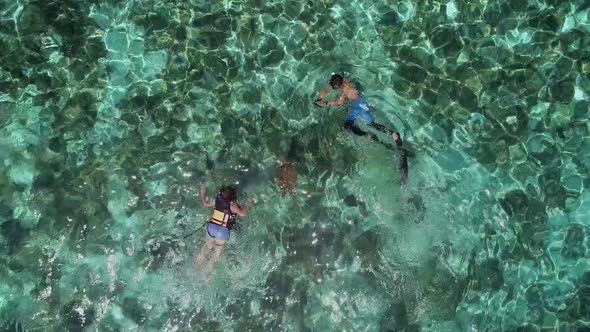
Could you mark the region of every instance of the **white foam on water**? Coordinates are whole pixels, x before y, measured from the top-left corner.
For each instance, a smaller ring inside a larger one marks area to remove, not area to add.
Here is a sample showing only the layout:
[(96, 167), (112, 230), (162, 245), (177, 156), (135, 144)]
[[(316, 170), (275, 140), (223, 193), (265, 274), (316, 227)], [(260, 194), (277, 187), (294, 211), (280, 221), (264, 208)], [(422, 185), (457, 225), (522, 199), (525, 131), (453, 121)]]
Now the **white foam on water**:
[(580, 84), (576, 84), (574, 92), (574, 100), (588, 100), (588, 94), (578, 85)]
[(446, 15), (450, 18), (454, 20), (459, 12), (456, 7), (455, 2), (451, 0), (452, 1), (447, 2), (446, 7)]

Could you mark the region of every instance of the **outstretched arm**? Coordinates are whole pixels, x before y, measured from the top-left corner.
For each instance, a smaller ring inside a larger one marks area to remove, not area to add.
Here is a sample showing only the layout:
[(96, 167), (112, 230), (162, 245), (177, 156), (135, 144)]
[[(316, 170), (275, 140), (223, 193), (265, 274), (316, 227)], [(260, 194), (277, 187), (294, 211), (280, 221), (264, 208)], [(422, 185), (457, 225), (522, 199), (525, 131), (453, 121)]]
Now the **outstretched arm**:
[(322, 100), (323, 99), (317, 99), (314, 103), (319, 106), (333, 106), (340, 105), (344, 104), (346, 100), (346, 96), (345, 91), (342, 91), (342, 92), (338, 99), (336, 100), (327, 102)]
[(325, 106), (333, 106), (342, 105), (345, 103), (346, 99), (345, 91), (343, 90), (339, 98), (333, 101), (325, 102)]
[(204, 185), (202, 185), (200, 191), (200, 196), (202, 204), (207, 207), (214, 207), (215, 205), (213, 201), (207, 199), (206, 196), (206, 189)]
[(329, 86), (328, 86), (321, 91), (318, 99), (320, 100), (326, 97), (332, 90), (333, 89)]
[(325, 87), (320, 93), (319, 97), (314, 101), (314, 104), (321, 107), (326, 105), (326, 102), (322, 100), (332, 91), (332, 88), (329, 86)]
[(241, 208), (237, 203), (233, 202), (230, 204), (230, 208), (232, 212), (237, 214), (238, 216), (243, 217), (247, 216), (247, 215), (249, 211), (249, 207), (248, 204), (245, 208)]

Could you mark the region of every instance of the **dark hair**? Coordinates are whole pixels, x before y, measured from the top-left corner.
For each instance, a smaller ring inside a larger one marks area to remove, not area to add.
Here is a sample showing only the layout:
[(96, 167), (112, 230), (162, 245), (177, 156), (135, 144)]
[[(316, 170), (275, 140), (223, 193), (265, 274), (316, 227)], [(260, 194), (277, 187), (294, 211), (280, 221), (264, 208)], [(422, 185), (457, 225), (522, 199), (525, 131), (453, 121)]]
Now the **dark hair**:
[(342, 76), (338, 74), (335, 74), (331, 76), (329, 83), (332, 88), (337, 89), (341, 87), (343, 83), (343, 78)]
[(223, 198), (226, 199), (230, 199), (228, 200), (233, 201), (237, 200), (237, 197), (236, 188), (232, 186), (225, 186), (221, 188), (220, 192)]

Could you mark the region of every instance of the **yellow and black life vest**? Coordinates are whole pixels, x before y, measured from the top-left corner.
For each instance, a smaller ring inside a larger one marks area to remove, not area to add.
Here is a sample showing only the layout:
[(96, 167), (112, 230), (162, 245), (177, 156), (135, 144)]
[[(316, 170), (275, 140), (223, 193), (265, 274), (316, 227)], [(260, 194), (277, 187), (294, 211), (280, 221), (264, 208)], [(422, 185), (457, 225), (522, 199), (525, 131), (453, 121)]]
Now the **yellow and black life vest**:
[(228, 213), (223, 212), (217, 209), (214, 209), (210, 221), (212, 223), (220, 226), (229, 228), (230, 224), (230, 214)]
[(215, 203), (215, 207), (209, 222), (223, 227), (230, 228), (235, 222), (237, 215), (231, 211), (231, 201), (223, 198), (221, 194), (216, 197)]

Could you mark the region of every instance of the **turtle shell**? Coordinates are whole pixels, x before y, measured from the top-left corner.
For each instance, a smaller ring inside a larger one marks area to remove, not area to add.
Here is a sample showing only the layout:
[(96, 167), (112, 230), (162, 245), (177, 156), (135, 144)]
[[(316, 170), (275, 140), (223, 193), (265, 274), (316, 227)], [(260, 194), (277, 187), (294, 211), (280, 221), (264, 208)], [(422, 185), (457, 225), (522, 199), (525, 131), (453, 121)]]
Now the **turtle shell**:
[(278, 169), (277, 175), (279, 184), (282, 190), (288, 193), (292, 193), (297, 185), (297, 177), (298, 177), (296, 168), (293, 163), (283, 162)]

